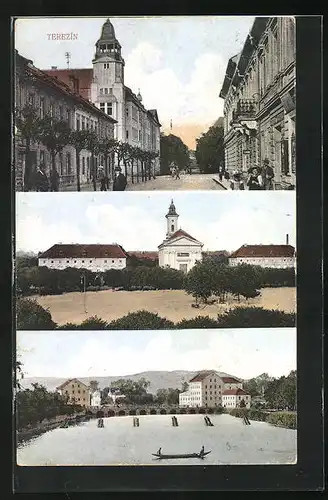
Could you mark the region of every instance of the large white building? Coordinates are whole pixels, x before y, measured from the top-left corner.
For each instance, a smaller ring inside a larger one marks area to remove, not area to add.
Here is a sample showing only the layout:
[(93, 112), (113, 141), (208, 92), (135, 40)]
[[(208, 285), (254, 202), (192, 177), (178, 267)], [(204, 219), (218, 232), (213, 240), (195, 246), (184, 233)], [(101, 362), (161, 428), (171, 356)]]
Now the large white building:
[(287, 244), (285, 245), (244, 245), (230, 255), (229, 260), (229, 266), (236, 266), (241, 264), (245, 264), (263, 267), (264, 268), (296, 268), (296, 261), (295, 248), (292, 246)]
[(166, 216), (167, 222), (167, 230), (165, 240), (158, 246), (159, 264), (162, 267), (168, 267), (182, 271), (187, 273), (197, 262), (202, 260), (202, 251), (203, 243), (200, 242), (183, 230), (178, 228), (178, 221), (179, 215), (177, 214), (175, 206), (172, 200), (169, 210)]
[[(203, 407), (214, 408), (220, 406), (232, 408), (233, 407), (240, 407), (240, 403), (243, 398), (245, 403), (245, 407), (250, 408), (251, 396), (242, 389), (242, 381), (235, 377), (220, 373), (213, 370), (205, 370), (200, 372), (189, 381), (189, 387), (187, 391), (179, 394), (179, 407)], [(231, 400), (232, 395), (237, 396)], [(235, 406), (230, 406), (234, 402)]]
[[(125, 62), (121, 53), (121, 46), (116, 37), (114, 27), (108, 18), (102, 27), (100, 39), (95, 44), (96, 50), (92, 62), (93, 68), (69, 69), (59, 69), (53, 66), (50, 70), (44, 70), (50, 75), (54, 76), (68, 84), (75, 82), (76, 91), (92, 102), (97, 107), (106, 114), (116, 120), (114, 137), (118, 140), (140, 148), (145, 151), (160, 152), (160, 124), (156, 108), (147, 110), (143, 104), (140, 90), (137, 95), (124, 83), (124, 70)], [(153, 174), (159, 173), (159, 157), (152, 162)], [(136, 164), (134, 174), (136, 174), (138, 166)], [(127, 167), (130, 174), (131, 165)]]
[(81, 244), (56, 244), (38, 256), (38, 266), (53, 269), (62, 270), (68, 268), (76, 268), (89, 270), (93, 272), (103, 272), (112, 269), (116, 269), (120, 270), (126, 268), (127, 255), (121, 246), (117, 244), (108, 245), (96, 244), (87, 245)]
[(97, 390), (91, 393), (91, 407), (99, 408), (101, 405), (101, 394), (99, 390)]

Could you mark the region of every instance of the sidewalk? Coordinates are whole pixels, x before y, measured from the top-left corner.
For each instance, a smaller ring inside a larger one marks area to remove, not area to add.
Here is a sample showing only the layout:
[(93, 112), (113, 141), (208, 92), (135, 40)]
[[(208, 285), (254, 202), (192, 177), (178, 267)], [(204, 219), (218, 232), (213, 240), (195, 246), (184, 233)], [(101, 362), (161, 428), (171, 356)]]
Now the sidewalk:
[(215, 176), (211, 178), (218, 184), (224, 189), (226, 190), (230, 190), (230, 181), (223, 178), (221, 181), (219, 178), (219, 176)]

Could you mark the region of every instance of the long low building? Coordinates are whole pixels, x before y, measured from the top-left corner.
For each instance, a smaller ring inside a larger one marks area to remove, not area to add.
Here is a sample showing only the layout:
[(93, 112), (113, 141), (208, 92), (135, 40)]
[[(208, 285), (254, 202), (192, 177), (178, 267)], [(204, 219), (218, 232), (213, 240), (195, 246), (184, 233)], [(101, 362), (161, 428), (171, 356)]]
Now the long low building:
[(236, 251), (231, 254), (229, 258), (229, 265), (234, 266), (245, 264), (263, 267), (266, 268), (295, 268), (296, 264), (295, 248), (290, 245), (247, 245), (245, 244)]
[(95, 272), (102, 272), (113, 269), (121, 270), (125, 268), (128, 255), (120, 245), (116, 244), (107, 245), (101, 244), (92, 244), (88, 245), (80, 244), (56, 244), (44, 252), (39, 254), (38, 259), (38, 263), (39, 267), (46, 267), (52, 269), (62, 270), (68, 268), (73, 268), (86, 269)]
[[(203, 407), (214, 408), (220, 406), (232, 408), (233, 407), (240, 407), (241, 401), (244, 400), (244, 407), (250, 408), (251, 397), (247, 392), (242, 389), (242, 381), (236, 377), (230, 376), (211, 370), (205, 370), (200, 372), (189, 381), (189, 386), (188, 390), (179, 394), (179, 407)], [(234, 401), (235, 406), (231, 406)], [(232, 399), (233, 395), (237, 396)]]

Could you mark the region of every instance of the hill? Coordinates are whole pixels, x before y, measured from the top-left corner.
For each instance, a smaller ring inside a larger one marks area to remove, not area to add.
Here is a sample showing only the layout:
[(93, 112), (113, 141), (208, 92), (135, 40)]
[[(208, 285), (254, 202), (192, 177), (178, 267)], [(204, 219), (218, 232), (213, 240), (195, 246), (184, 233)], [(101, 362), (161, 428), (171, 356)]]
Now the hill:
[[(136, 374), (120, 376), (98, 377), (75, 377), (87, 384), (92, 380), (98, 380), (100, 390), (109, 385), (114, 381), (120, 379), (130, 379), (135, 381), (144, 378), (150, 381), (149, 392), (155, 394), (157, 390), (161, 388), (165, 389), (172, 388), (177, 388), (181, 389), (182, 383), (186, 381), (187, 382), (198, 372), (184, 371), (149, 371)], [(21, 382), (22, 388), (30, 388), (32, 383), (38, 383), (45, 386), (50, 391), (54, 391), (61, 383), (65, 382), (66, 378), (44, 377), (26, 377)], [(233, 376), (224, 372), (217, 372), (222, 376)]]

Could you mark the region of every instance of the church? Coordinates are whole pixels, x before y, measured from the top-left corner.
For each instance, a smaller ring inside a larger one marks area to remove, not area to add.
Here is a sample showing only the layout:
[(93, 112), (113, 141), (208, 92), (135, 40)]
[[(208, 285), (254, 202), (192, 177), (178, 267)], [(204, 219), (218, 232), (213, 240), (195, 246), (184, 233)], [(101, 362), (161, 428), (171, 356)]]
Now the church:
[[(160, 152), (160, 124), (156, 108), (147, 110), (143, 104), (140, 89), (137, 95), (124, 83), (124, 72), (125, 62), (121, 53), (121, 46), (116, 36), (113, 24), (108, 18), (102, 27), (100, 36), (95, 45), (95, 53), (92, 62), (93, 68), (65, 69), (59, 69), (55, 66), (44, 70), (47, 74), (62, 81), (71, 87), (75, 92), (91, 102), (98, 108), (116, 121), (114, 131), (114, 138), (119, 141), (127, 143), (145, 151)], [(153, 175), (159, 173), (159, 157), (153, 161)]]
[(159, 262), (159, 267), (168, 267), (182, 271), (186, 273), (197, 263), (195, 262), (202, 260), (202, 250), (203, 244), (182, 229), (178, 227), (178, 220), (179, 216), (176, 211), (176, 208), (172, 199), (168, 212), (165, 216), (167, 220), (167, 230), (165, 240), (158, 246)]

